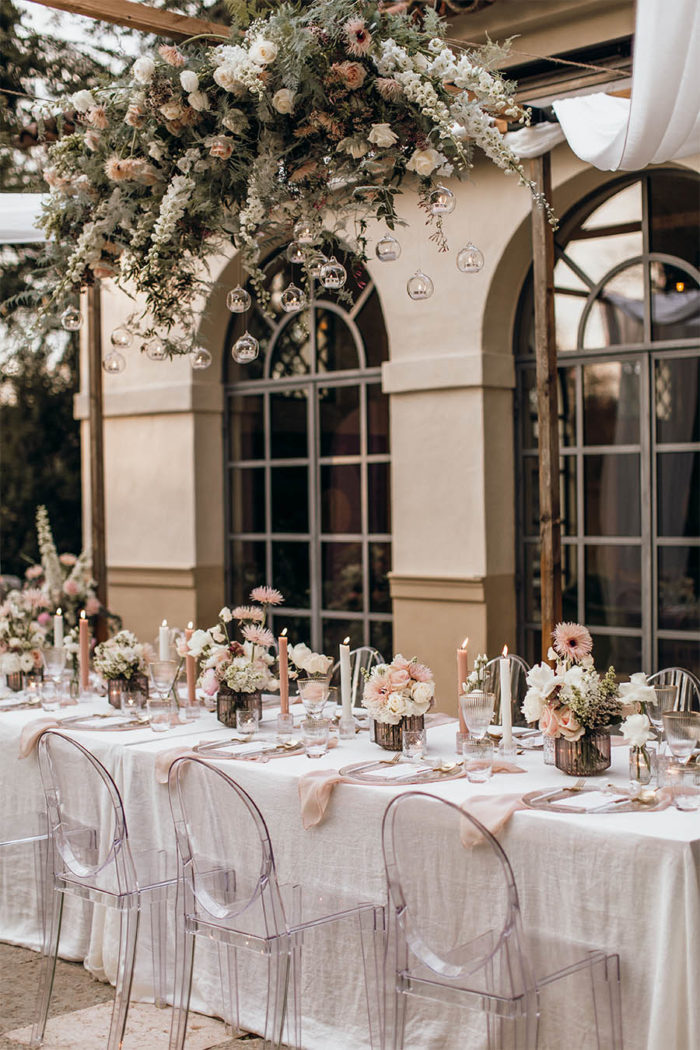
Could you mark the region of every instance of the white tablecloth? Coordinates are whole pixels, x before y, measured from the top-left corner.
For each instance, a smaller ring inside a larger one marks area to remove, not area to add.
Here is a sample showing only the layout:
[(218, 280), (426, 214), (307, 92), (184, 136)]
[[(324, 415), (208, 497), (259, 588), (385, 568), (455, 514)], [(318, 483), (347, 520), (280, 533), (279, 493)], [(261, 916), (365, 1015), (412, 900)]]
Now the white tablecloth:
[[(657, 813), (558, 815), (528, 810), (516, 813), (500, 837), (516, 876), (526, 927), (550, 931), (621, 954), (623, 1026), (626, 1050), (693, 1050), (700, 1045), (700, 814), (669, 809)], [(280, 881), (297, 881), (313, 888), (330, 888), (383, 903), (386, 895), (380, 844), (381, 818), (389, 799), (402, 788), (339, 784), (335, 789), (322, 825), (303, 831), (297, 789), (299, 775), (318, 766), (337, 768), (378, 754), (364, 732), (316, 762), (295, 755), (263, 764), (227, 761), (223, 765), (257, 801), (270, 829)], [(119, 733), (94, 732), (75, 734), (112, 772), (124, 796), (130, 835), (134, 845), (175, 849), (166, 788), (155, 781), (154, 762), (158, 752), (178, 745), (231, 736), (207, 713), (193, 727), (181, 726), (160, 737), (145, 729)], [(321, 1050), (354, 1050), (367, 1044), (360, 951), (352, 931), (308, 943), (304, 963), (304, 1047)], [(22, 727), (40, 712), (0, 712), (0, 815), (37, 811), (42, 800), (36, 756), (18, 761), (18, 741)], [(0, 856), (0, 939), (36, 947), (38, 939), (31, 850)], [(115, 981), (117, 943), (114, 918), (98, 908), (90, 920), (81, 903), (71, 901), (65, 917), (61, 954), (81, 960), (94, 975)], [(429, 1004), (410, 1010), (406, 1045), (417, 1050), (463, 1050), (476, 1044), (472, 1016)], [(550, 1050), (575, 1050), (593, 1045), (587, 988), (573, 988), (545, 1015), (541, 1046)], [(529, 771), (524, 775), (497, 775), (486, 785), (469, 785), (464, 779), (427, 786), (426, 790), (460, 803), (476, 794), (530, 791), (539, 786), (571, 783), (559, 771), (543, 766), (541, 752), (531, 752), (517, 758)], [(216, 1014), (219, 1007), (218, 965), (213, 947), (204, 944), (196, 956), (193, 1008)], [(246, 969), (242, 979), (242, 1022), (260, 1031), (264, 992), (263, 972)], [(148, 923), (142, 923), (134, 996), (146, 999), (152, 996)], [(455, 726), (447, 725), (428, 730), (429, 751), (451, 757), (454, 753)], [(627, 748), (613, 748), (613, 767), (602, 780), (626, 781)], [(420, 832), (416, 836), (416, 861), (420, 863)], [(104, 701), (83, 709), (104, 710)]]

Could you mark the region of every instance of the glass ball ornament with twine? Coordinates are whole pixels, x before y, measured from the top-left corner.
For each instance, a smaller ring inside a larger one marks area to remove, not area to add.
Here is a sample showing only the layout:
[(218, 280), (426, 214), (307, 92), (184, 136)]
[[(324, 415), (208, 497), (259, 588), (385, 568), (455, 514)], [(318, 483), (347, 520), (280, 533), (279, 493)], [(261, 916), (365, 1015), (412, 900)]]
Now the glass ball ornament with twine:
[(248, 363), (256, 359), (259, 354), (259, 341), (247, 331), (234, 342), (231, 352), (234, 361), (241, 364)]
[(190, 365), (193, 370), (205, 370), (212, 364), (212, 355), (205, 347), (197, 346), (190, 351), (189, 355)]
[(239, 284), (227, 293), (226, 304), (230, 312), (237, 313), (241, 313), (245, 312), (250, 308), (252, 300), (249, 292)]
[(322, 268), (330, 261), (321, 251), (315, 252), (306, 260), (306, 270), (310, 277), (316, 279), (320, 279)]
[(480, 272), (484, 265), (484, 257), (482, 253), (471, 241), (466, 246), (459, 251), (456, 257), (456, 264), (458, 269), (463, 273), (474, 274)]
[(107, 374), (114, 375), (119, 374), (125, 370), (126, 366), (126, 358), (118, 351), (114, 349), (107, 353), (103, 359), (102, 364), (103, 369)]
[(304, 308), (308, 304), (303, 290), (292, 283), (290, 283), (281, 295), (280, 302), (283, 312), (290, 313), (296, 312)]
[(443, 185), (438, 185), (430, 194), (428, 198), (428, 209), (432, 215), (438, 216), (450, 214), (455, 210), (456, 200), (454, 193), (448, 188)]
[(150, 339), (144, 344), (144, 348), (146, 355), (151, 361), (159, 362), (167, 359), (167, 353), (165, 345), (161, 339), (157, 336)]
[(401, 246), (399, 241), (390, 234), (385, 234), (377, 243), (375, 247), (375, 253), (377, 258), (383, 262), (389, 262), (397, 260), (401, 254)]
[(347, 279), (347, 272), (344, 266), (338, 262), (334, 255), (330, 260), (321, 267), (320, 278), (321, 283), (326, 289), (335, 290), (342, 288), (345, 284)]
[(295, 265), (301, 265), (305, 262), (306, 252), (304, 245), (293, 240), (288, 246), (286, 250), (286, 256), (289, 262)]
[(119, 326), (110, 333), (110, 341), (113, 348), (117, 351), (127, 349), (133, 344), (133, 334), (126, 326)]
[(307, 246), (315, 244), (318, 241), (320, 233), (318, 223), (312, 219), (302, 218), (297, 221), (293, 228), (293, 233), (294, 239), (297, 244)]
[(82, 326), (84, 322), (83, 314), (74, 306), (68, 306), (63, 312), (61, 316), (61, 326), (67, 331), (78, 331)]
[(407, 293), (412, 300), (417, 301), (422, 301), (431, 297), (434, 291), (434, 287), (432, 279), (420, 270), (417, 270), (412, 277), (408, 280), (406, 285)]

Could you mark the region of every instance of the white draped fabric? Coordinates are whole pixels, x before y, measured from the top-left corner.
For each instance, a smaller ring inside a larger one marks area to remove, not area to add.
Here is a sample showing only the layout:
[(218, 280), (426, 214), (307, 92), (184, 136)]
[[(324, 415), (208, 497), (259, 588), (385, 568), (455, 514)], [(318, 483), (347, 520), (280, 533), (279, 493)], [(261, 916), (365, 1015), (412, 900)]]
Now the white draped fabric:
[(559, 100), (552, 104), (571, 149), (584, 161), (602, 170), (638, 170), (648, 165), (686, 156), (700, 151), (700, 3), (696, 0), (637, 0), (632, 88), (630, 100), (599, 94)]
[(45, 240), (45, 234), (36, 225), (36, 221), (40, 214), (42, 201), (45, 195), (29, 193), (2, 193), (0, 197), (0, 244), (14, 244), (37, 243)]

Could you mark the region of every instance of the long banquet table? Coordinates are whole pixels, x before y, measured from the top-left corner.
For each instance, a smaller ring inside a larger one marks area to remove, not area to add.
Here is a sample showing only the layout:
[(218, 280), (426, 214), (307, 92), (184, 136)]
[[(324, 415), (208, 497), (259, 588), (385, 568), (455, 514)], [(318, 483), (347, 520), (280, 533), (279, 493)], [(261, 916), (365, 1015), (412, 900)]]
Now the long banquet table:
[[(516, 812), (499, 837), (515, 872), (526, 927), (556, 933), (621, 954), (623, 1029), (626, 1050), (692, 1050), (700, 1045), (700, 814), (668, 809), (661, 812), (571, 815), (529, 810)], [(263, 763), (223, 760), (223, 765), (259, 804), (270, 829), (280, 880), (300, 882), (313, 890), (333, 890), (383, 903), (386, 895), (380, 844), (381, 817), (390, 798), (407, 787), (340, 784), (335, 789), (322, 824), (307, 831), (302, 828), (297, 787), (299, 776), (315, 767), (335, 768), (377, 756), (378, 749), (363, 732), (314, 763), (301, 754)], [(181, 725), (158, 737), (147, 728), (118, 732), (71, 732), (106, 765), (122, 790), (132, 844), (175, 851), (166, 789), (155, 778), (155, 758), (161, 750), (232, 736), (207, 712), (194, 725)], [(303, 1041), (310, 1050), (353, 1050), (368, 1045), (359, 945), (350, 931), (310, 942), (304, 958)], [(0, 712), (0, 822), (10, 814), (29, 814), (41, 808), (42, 799), (36, 754), (19, 761), (18, 744), (22, 727), (44, 713), (34, 710)], [(0, 938), (19, 945), (39, 946), (31, 850), (11, 850), (0, 856)], [(79, 901), (67, 902), (60, 954), (81, 960), (95, 977), (115, 982), (117, 931), (114, 916), (97, 907), (91, 917)], [(431, 1004), (410, 1006), (406, 1046), (416, 1050), (460, 1050), (479, 1045), (477, 1020), (470, 1014)], [(572, 780), (543, 763), (541, 752), (527, 752), (516, 759), (528, 772), (496, 775), (484, 786), (461, 779), (426, 785), (425, 790), (460, 803), (483, 793), (527, 792), (545, 785), (564, 786)], [(544, 1050), (576, 1050), (593, 1045), (588, 988), (573, 985), (561, 1001), (553, 999), (540, 1036)], [(213, 1015), (221, 1011), (218, 960), (213, 944), (197, 948), (192, 1007)], [(264, 1009), (264, 973), (241, 959), (241, 1019), (244, 1026), (260, 1032)], [(152, 1001), (149, 924), (142, 922), (133, 997)], [(455, 725), (428, 729), (428, 751), (448, 757), (454, 754)], [(605, 780), (626, 781), (627, 748), (613, 748), (613, 766)], [(468, 887), (450, 903), (456, 910), (468, 904)], [(85, 713), (107, 709), (104, 700), (79, 707)], [(416, 829), (416, 859), (420, 863), (421, 835)], [(266, 711), (264, 725), (272, 726), (276, 711)], [(76, 707), (59, 711), (59, 718), (76, 714)]]

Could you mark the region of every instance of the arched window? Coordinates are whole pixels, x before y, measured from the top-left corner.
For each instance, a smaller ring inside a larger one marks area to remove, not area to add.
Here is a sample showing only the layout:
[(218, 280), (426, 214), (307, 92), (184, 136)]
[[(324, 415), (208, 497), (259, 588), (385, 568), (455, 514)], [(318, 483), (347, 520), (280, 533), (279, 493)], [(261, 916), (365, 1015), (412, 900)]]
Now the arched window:
[[(387, 576), (391, 563), (389, 401), (381, 390), (381, 362), (387, 359), (387, 338), (377, 293), (365, 269), (355, 267), (349, 275), (344, 298), (327, 296), (319, 287), (303, 313), (286, 314), (281, 309), (280, 294), (295, 276), (283, 253), (270, 258), (265, 270), (275, 319), (271, 321), (254, 305), (246, 315), (233, 315), (227, 338), (225, 387), (227, 402), (225, 416), (228, 599), (236, 604), (246, 602), (252, 585), (269, 580), (283, 592), (287, 602), (274, 617), (275, 632), (288, 626), (290, 637), (330, 654), (347, 634), (353, 646), (369, 644), (389, 654), (392, 646), (391, 607)], [(246, 327), (260, 342), (260, 356), (251, 365), (237, 365), (228, 351)]]
[[(587, 623), (594, 637), (598, 663), (612, 662), (620, 673), (676, 665), (700, 669), (700, 285), (698, 232), (700, 179), (691, 172), (661, 170), (618, 179), (571, 211), (555, 235), (555, 292), (559, 379), (564, 618)], [(521, 294), (516, 332), (519, 480), (519, 578), (523, 651), (532, 657), (539, 649), (538, 459), (531, 275)]]

